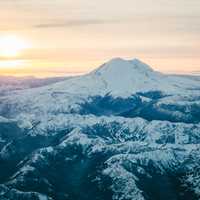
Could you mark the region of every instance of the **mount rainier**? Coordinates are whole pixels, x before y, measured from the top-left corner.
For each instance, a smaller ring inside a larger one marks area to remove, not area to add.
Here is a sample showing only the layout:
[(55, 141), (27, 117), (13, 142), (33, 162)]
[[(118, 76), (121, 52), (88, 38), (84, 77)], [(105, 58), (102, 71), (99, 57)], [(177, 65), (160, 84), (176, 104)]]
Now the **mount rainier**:
[(9, 91), (0, 97), (0, 199), (5, 200), (83, 200), (174, 200), (198, 200), (200, 196), (200, 81), (198, 77), (175, 75), (167, 75), (155, 71), (146, 64), (137, 59), (127, 60), (115, 58), (101, 66), (97, 69), (85, 75), (67, 78), (56, 82), (35, 88), (31, 88)]

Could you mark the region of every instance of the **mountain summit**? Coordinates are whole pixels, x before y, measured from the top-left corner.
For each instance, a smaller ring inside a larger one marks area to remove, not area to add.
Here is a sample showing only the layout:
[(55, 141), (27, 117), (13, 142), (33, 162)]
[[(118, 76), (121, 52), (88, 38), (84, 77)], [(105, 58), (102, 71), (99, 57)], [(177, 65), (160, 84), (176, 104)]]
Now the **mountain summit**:
[(55, 85), (51, 90), (62, 91), (66, 91), (71, 93), (75, 93), (87, 95), (104, 95), (108, 93), (112, 94), (113, 96), (117, 96), (126, 97), (131, 95), (136, 92), (143, 90), (155, 90), (155, 88), (160, 87), (161, 89), (166, 88), (165, 85), (170, 83), (167, 82), (169, 81), (165, 81), (165, 75), (155, 71), (149, 66), (141, 61), (137, 59), (129, 60), (119, 58), (115, 58), (105, 63), (95, 70), (85, 75), (77, 77), (71, 78), (70, 80), (64, 81)]
[(153, 69), (149, 66), (138, 59), (128, 60), (127, 60), (120, 58), (114, 58), (101, 66), (96, 70), (94, 71), (97, 73), (102, 73), (102, 74), (107, 72), (108, 73), (116, 74), (119, 73), (121, 74), (134, 72), (135, 73), (142, 73), (153, 72)]
[(155, 71), (149, 66), (141, 61), (137, 59), (130, 60), (126, 60), (119, 58), (114, 58), (101, 66), (97, 69), (90, 73), (89, 76), (94, 76), (96, 80), (97, 79), (100, 79), (100, 82), (103, 81), (110, 92), (114, 94), (129, 94), (142, 89), (146, 89), (158, 87), (162, 86), (165, 83), (160, 83), (163, 82), (164, 75), (160, 73)]

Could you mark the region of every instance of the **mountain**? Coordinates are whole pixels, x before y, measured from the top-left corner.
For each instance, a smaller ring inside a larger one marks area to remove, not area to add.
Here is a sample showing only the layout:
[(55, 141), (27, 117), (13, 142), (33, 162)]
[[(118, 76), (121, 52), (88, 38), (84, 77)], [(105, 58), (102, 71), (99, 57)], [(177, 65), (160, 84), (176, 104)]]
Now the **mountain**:
[(148, 120), (166, 120), (176, 122), (199, 122), (199, 85), (199, 81), (183, 77), (168, 76), (154, 71), (147, 65), (136, 59), (130, 61), (117, 58), (106, 63), (96, 70), (88, 74), (82, 76), (76, 77), (54, 84), (29, 90), (19, 91), (12, 95), (4, 96), (0, 98), (0, 114), (5, 117), (18, 118), (26, 117), (40, 120), (51, 115), (56, 115), (60, 113), (94, 114), (101, 115), (107, 114), (131, 117), (142, 117)]
[(17, 90), (21, 90), (26, 89), (39, 87), (55, 83), (61, 81), (66, 80), (71, 77), (64, 77), (46, 78), (37, 78), (29, 76), (22, 77), (6, 76), (0, 76), (0, 96), (5, 95), (11, 92), (15, 92)]
[(166, 75), (155, 71), (149, 66), (137, 59), (127, 60), (115, 58), (86, 75), (75, 77), (52, 84), (40, 87), (17, 91), (0, 97), (0, 147), (0, 199), (32, 199), (41, 200), (45, 199), (66, 200), (76, 199), (85, 200), (95, 199), (116, 200), (161, 200), (185, 200), (189, 199), (195, 200), (200, 198), (200, 180), (199, 176), (200, 168), (200, 95), (199, 79), (183, 76)]

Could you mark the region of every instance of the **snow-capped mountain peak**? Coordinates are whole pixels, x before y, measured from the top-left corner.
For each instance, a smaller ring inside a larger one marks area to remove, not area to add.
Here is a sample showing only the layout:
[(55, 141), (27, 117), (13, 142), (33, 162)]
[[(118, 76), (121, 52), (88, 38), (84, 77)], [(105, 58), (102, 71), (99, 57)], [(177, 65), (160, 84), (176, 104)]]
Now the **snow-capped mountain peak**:
[(95, 73), (104, 75), (104, 73), (110, 73), (111, 76), (118, 74), (116, 73), (123, 75), (127, 74), (134, 73), (134, 75), (136, 75), (135, 73), (142, 73), (153, 72), (153, 69), (149, 66), (138, 59), (127, 60), (120, 58), (114, 58), (102, 65), (94, 71)]
[(113, 94), (122, 94), (123, 92), (123, 95), (127, 94), (129, 95), (134, 92), (142, 89), (145, 88), (149, 89), (149, 87), (151, 88), (155, 88), (159, 83), (164, 75), (160, 73), (155, 71), (149, 66), (141, 61), (137, 59), (130, 60), (126, 60), (119, 58), (115, 58), (102, 65), (97, 69), (89, 74), (89, 76), (91, 76), (95, 78), (96, 79), (100, 79), (100, 83), (102, 80), (105, 84), (109, 92)]
[[(127, 60), (120, 58), (114, 58), (100, 66), (100, 67), (90, 73), (86, 75), (89, 80), (93, 82), (92, 87), (96, 92), (99, 87), (101, 89), (97, 93), (108, 92), (115, 96), (128, 96), (139, 91), (147, 91), (154, 90), (152, 91), (158, 90), (163, 91), (169, 93), (177, 93), (177, 89), (181, 93), (185, 93), (185, 88), (191, 88), (198, 84), (196, 81), (187, 79), (182, 77), (180, 78), (168, 75), (158, 72), (153, 69), (148, 65), (138, 59)], [(80, 79), (84, 80), (84, 85), (88, 83), (85, 82), (85, 76)]]

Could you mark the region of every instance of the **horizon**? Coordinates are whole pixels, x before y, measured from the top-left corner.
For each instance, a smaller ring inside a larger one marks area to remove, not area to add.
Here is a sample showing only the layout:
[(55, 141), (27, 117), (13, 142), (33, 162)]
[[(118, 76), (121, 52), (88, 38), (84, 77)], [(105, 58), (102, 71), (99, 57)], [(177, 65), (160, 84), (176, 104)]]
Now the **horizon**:
[(22, 0), (18, 1), (8, 0), (2, 0), (0, 3), (0, 16), (1, 20), (0, 29), (0, 75), (20, 76), (48, 77), (78, 75), (88, 73), (107, 61), (115, 57), (121, 57), (126, 59), (130, 59), (135, 56), (151, 66), (154, 70), (169, 74), (185, 74), (198, 75), (200, 70), (200, 44), (199, 40), (200, 26), (200, 2), (193, 0), (189, 1), (183, 0), (178, 0), (171, 2), (160, 0), (155, 4), (151, 1), (143, 0), (139, 2), (135, 0), (129, 0), (125, 3), (112, 0), (108, 2), (104, 0), (100, 2), (89, 2), (85, 0), (68, 1), (58, 0), (52, 2), (45, 0), (41, 2), (38, 0)]
[(118, 58), (123, 60), (126, 61), (132, 60), (136, 59), (146, 64), (152, 69), (155, 71), (162, 73), (166, 75), (178, 75), (183, 76), (181, 75), (192, 76), (200, 76), (200, 71), (193, 71), (189, 72), (185, 71), (179, 72), (181, 71), (166, 71), (164, 72), (156, 70), (151, 66), (141, 60), (137, 58), (131, 59), (126, 59), (119, 57), (114, 57), (116, 58), (111, 58), (111, 59), (106, 61), (95, 67), (90, 69), (89, 71), (83, 72), (79, 72), (71, 73), (63, 72), (59, 74), (55, 74), (50, 76), (49, 75), (45, 76), (45, 74), (40, 75), (34, 74), (30, 74), (26, 75), (22, 74), (0, 74), (0, 79), (1, 77), (6, 78), (6, 77), (11, 78), (17, 78), (21, 79), (26, 78), (40, 79), (55, 78), (63, 78), (80, 76), (89, 74), (90, 73), (95, 70), (99, 69), (102, 65), (103, 64), (110, 62), (110, 61)]

